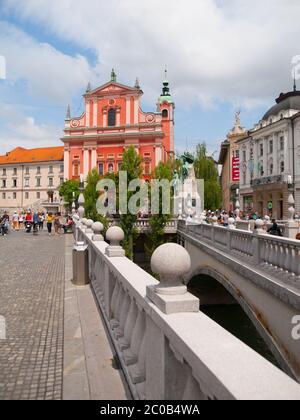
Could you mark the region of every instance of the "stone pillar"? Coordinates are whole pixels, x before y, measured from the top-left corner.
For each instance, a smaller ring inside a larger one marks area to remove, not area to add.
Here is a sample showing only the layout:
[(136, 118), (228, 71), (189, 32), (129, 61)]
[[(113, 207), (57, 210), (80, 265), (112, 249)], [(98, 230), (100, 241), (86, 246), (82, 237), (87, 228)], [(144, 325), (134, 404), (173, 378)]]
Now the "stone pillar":
[(131, 105), (130, 98), (126, 98), (126, 125), (130, 125), (131, 111)]
[(70, 159), (70, 151), (69, 147), (65, 147), (64, 152), (64, 180), (68, 180), (69, 178)]
[(160, 310), (166, 314), (171, 314), (183, 312), (199, 312), (199, 299), (187, 292), (187, 288), (183, 283), (183, 276), (187, 274), (191, 268), (191, 260), (187, 251), (179, 245), (174, 243), (170, 243), (160, 246), (153, 254), (151, 260), (151, 268), (154, 273), (159, 275), (160, 281), (159, 286), (147, 286), (147, 296)]
[(138, 120), (139, 107), (139, 100), (138, 98), (134, 98), (134, 124), (137, 125), (138, 123), (139, 118)]
[(91, 167), (92, 169), (97, 168), (97, 148), (95, 147), (93, 147), (92, 150), (91, 163)]
[(93, 126), (96, 127), (98, 126), (98, 103), (97, 99), (94, 99), (93, 106)]
[(88, 100), (86, 103), (86, 127), (90, 127), (90, 103)]
[(84, 161), (84, 178), (86, 178), (89, 172), (89, 150), (88, 148), (84, 148), (84, 154), (83, 152), (84, 159), (83, 157)]

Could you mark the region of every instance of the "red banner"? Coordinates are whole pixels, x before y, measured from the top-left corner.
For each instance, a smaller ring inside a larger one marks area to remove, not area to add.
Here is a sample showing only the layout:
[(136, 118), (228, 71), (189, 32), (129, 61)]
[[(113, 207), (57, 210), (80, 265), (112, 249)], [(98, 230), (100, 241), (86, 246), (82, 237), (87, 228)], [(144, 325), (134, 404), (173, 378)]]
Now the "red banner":
[(232, 158), (232, 181), (235, 182), (239, 182), (240, 180), (240, 162), (239, 158)]

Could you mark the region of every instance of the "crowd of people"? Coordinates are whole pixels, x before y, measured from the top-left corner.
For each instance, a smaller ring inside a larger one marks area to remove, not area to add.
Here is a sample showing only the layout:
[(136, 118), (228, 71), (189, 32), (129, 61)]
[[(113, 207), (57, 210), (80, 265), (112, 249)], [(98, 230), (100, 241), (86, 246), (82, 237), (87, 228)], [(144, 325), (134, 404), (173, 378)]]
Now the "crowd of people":
[(49, 213), (34, 211), (29, 210), (19, 212), (15, 211), (11, 217), (9, 216), (8, 212), (4, 212), (4, 213), (0, 218), (0, 235), (6, 236), (10, 229), (15, 232), (24, 230), (30, 232), (32, 226), (34, 232), (40, 231), (44, 230), (46, 224), (49, 237), (54, 233), (54, 235), (58, 235), (63, 233), (67, 233), (72, 230), (73, 224), (73, 220), (71, 216), (64, 217), (59, 213), (54, 214), (50, 212)]

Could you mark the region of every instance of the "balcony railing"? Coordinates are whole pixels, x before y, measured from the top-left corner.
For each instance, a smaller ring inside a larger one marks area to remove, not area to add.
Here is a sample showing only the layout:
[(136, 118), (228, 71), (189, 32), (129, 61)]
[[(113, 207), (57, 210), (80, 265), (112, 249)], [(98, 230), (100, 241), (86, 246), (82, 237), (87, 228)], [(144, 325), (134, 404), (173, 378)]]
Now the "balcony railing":
[(260, 178), (257, 178), (251, 181), (251, 186), (256, 187), (262, 186), (270, 184), (275, 184), (280, 183), (284, 181), (284, 176), (282, 175), (275, 175), (277, 176), (272, 176)]

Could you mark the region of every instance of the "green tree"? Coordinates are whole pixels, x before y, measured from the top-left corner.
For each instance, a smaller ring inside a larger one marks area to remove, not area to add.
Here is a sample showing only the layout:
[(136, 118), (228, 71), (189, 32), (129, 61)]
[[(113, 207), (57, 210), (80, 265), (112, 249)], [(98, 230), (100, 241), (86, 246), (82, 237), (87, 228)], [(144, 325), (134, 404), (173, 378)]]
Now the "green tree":
[[(147, 236), (147, 241), (145, 244), (145, 249), (148, 254), (152, 255), (156, 248), (163, 244), (167, 241), (165, 233), (165, 229), (166, 225), (171, 219), (171, 213), (167, 214), (163, 214), (163, 202), (162, 191), (160, 191), (159, 200), (159, 214), (151, 215), (149, 223), (150, 225), (150, 232)], [(165, 179), (171, 182), (173, 177), (174, 162), (170, 161), (166, 163), (160, 162), (159, 164), (155, 169), (152, 174), (152, 178), (160, 181)], [(172, 191), (169, 198), (172, 202)], [(171, 209), (171, 202), (170, 203), (170, 211)]]
[(204, 205), (206, 209), (216, 210), (220, 208), (222, 200), (222, 195), (221, 188), (219, 180), (218, 171), (213, 156), (208, 155), (206, 144), (202, 143), (197, 146), (196, 155), (194, 164), (195, 174), (197, 179), (203, 179), (205, 188), (205, 201)]
[[(60, 186), (59, 190), (59, 194), (64, 200), (66, 204), (66, 207), (71, 211), (74, 198), (77, 203), (77, 201), (80, 193), (79, 190), (79, 181), (77, 180), (69, 180), (65, 182)], [(74, 192), (75, 196), (75, 198), (73, 195)]]
[[(140, 155), (135, 150), (134, 146), (131, 146), (125, 150), (123, 154), (123, 162), (121, 166), (121, 171), (127, 172), (127, 204), (130, 199), (136, 192), (129, 192), (128, 189), (129, 183), (133, 180), (141, 178), (143, 170), (142, 169), (142, 159)], [(133, 260), (133, 249), (134, 241), (138, 235), (137, 229), (135, 228), (135, 224), (137, 220), (137, 214), (130, 214), (129, 212), (126, 214), (120, 214), (120, 225), (124, 232), (125, 236), (124, 243), (123, 243), (126, 254), (127, 257)]]
[(104, 234), (108, 228), (109, 223), (108, 219), (104, 216), (99, 214), (96, 206), (99, 195), (99, 193), (97, 190), (97, 186), (98, 182), (101, 178), (101, 177), (96, 169), (93, 169), (88, 175), (86, 180), (87, 184), (84, 191), (84, 197), (85, 201), (84, 205), (85, 211), (85, 217), (93, 220), (94, 221), (100, 221), (104, 226)]

